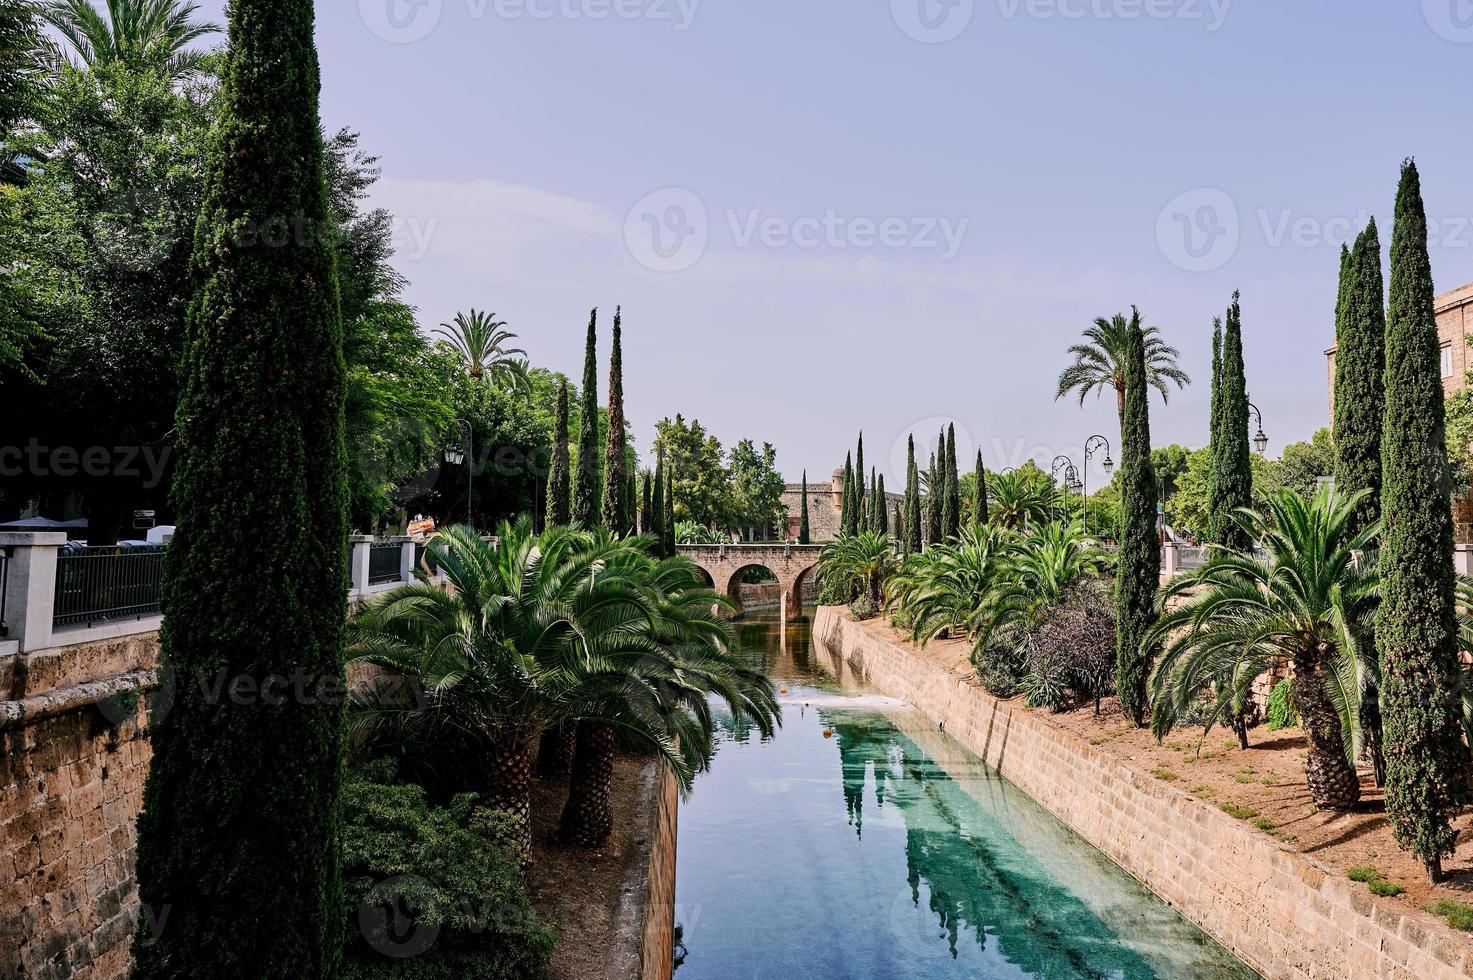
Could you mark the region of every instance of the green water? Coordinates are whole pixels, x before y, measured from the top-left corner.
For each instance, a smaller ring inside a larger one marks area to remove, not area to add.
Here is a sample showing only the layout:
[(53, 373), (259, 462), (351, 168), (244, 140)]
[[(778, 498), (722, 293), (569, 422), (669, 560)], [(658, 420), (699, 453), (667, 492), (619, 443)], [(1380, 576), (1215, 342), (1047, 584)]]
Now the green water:
[(865, 689), (825, 652), (812, 648), (807, 626), (790, 626), (784, 639), (772, 616), (756, 616), (741, 623), (744, 648), (784, 688), (785, 728), (769, 743), (725, 721), (719, 754), (680, 813), (676, 912), (687, 952), (676, 980), (911, 980), (915, 978), (1245, 978), (1255, 976), (1169, 907), (908, 706)]

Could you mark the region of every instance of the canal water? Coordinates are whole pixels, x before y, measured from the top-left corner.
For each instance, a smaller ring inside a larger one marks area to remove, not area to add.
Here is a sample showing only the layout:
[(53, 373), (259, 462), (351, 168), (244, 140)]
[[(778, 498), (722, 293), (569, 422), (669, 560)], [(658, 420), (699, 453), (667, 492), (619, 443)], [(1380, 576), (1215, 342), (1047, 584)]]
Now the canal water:
[(745, 651), (783, 687), (784, 728), (767, 743), (754, 731), (735, 730), (726, 716), (713, 769), (701, 777), (679, 820), (676, 912), (684, 949), (676, 980), (936, 980), (940, 978), (1250, 978), (1256, 975), (909, 706), (866, 689), (844, 665), (813, 645), (807, 624), (780, 626), (775, 615), (756, 613), (738, 623)]

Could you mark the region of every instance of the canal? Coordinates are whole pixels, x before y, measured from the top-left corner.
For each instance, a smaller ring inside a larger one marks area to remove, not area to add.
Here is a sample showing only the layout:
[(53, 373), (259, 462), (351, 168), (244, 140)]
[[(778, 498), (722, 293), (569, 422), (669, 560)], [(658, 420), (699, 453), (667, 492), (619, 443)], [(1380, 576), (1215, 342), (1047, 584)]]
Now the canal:
[(775, 614), (751, 613), (738, 624), (744, 650), (784, 689), (784, 728), (769, 742), (724, 720), (718, 756), (679, 815), (676, 915), (685, 951), (676, 980), (934, 980), (938, 978), (1248, 978), (1256, 976), (1186, 920), (907, 705), (868, 690), (823, 650), (815, 649), (806, 622), (781, 628)]

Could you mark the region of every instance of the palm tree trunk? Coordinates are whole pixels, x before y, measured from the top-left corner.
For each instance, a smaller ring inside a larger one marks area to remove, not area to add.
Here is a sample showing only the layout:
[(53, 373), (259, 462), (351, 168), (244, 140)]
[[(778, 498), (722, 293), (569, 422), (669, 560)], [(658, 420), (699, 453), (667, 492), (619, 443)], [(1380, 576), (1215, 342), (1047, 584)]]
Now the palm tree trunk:
[(576, 725), (572, 721), (549, 729), (541, 736), (536, 766), (537, 775), (544, 780), (553, 781), (567, 777), (571, 770), (574, 758), (576, 739)]
[(1366, 755), (1372, 765), (1374, 784), (1378, 789), (1384, 786), (1386, 775), (1386, 765), (1382, 742), (1382, 721), (1379, 700), (1379, 692), (1374, 688), (1368, 688), (1364, 693), (1361, 706), (1361, 718)]
[(524, 867), (530, 864), (531, 850), (531, 792), (532, 758), (530, 742), (525, 739), (510, 739), (492, 745), (489, 750), (481, 795), (484, 803), (488, 808), (506, 813), (518, 819), (520, 823), (513, 838)]
[(1306, 767), (1307, 784), (1316, 810), (1344, 812), (1354, 808), (1360, 799), (1359, 778), (1345, 751), (1342, 739), (1340, 719), (1331, 702), (1317, 656), (1296, 663), (1291, 695), (1296, 710), (1310, 743)]
[(566, 842), (588, 847), (601, 846), (611, 834), (613, 821), (610, 793), (616, 744), (615, 734), (610, 726), (580, 721), (576, 727), (576, 748), (568, 797), (561, 819), (559, 838)]

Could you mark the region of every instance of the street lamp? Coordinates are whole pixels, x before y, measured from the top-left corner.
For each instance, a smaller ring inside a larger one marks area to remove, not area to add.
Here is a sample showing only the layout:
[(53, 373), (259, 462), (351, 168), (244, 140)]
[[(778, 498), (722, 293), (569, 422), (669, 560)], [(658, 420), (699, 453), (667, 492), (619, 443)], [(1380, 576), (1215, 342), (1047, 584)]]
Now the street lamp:
[(1253, 437), (1253, 443), (1256, 451), (1261, 455), (1265, 453), (1268, 445), (1268, 437), (1265, 433), (1263, 427), (1262, 415), (1259, 409), (1250, 400), (1249, 407), (1257, 420), (1257, 429), (1256, 433)]
[(457, 419), (458, 424), (464, 429), (464, 448), (453, 444), (445, 449), (446, 460), (453, 465), (460, 465), (463, 461), (467, 463), (468, 484), (467, 491), (467, 525), (473, 528), (473, 493), (474, 459), (473, 429), (469, 420)]
[[(1051, 482), (1057, 485), (1060, 470), (1064, 469), (1064, 509), (1067, 516), (1070, 474), (1074, 469), (1072, 462), (1066, 455), (1061, 454), (1055, 458), (1051, 465)], [(1051, 520), (1054, 509), (1051, 502), (1050, 510)]]
[(1112, 474), (1114, 467), (1114, 462), (1111, 455), (1111, 447), (1107, 438), (1099, 434), (1090, 437), (1085, 443), (1084, 452), (1083, 487), (1082, 493), (1083, 509), (1083, 521), (1086, 535), (1088, 532), (1088, 502), (1087, 484), (1090, 459), (1103, 449), (1105, 456), (1102, 467), (1107, 477)]

